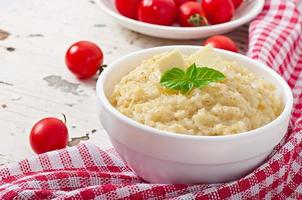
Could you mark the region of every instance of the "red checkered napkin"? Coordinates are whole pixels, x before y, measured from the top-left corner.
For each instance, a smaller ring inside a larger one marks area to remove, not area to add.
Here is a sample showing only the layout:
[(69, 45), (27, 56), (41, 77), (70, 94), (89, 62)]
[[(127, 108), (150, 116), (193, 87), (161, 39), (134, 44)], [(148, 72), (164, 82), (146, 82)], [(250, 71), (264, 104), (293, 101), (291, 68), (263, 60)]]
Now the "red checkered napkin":
[(302, 37), (302, 17), (297, 8), (299, 2), (292, 0), (267, 0), (263, 12), (250, 24), (249, 33), (249, 48), (248, 55), (254, 59), (264, 62), (282, 75), (292, 88), (295, 99), (295, 105), (288, 134), (269, 157), (268, 161), (250, 174), (236, 181), (224, 184), (176, 185), (151, 184), (144, 182), (129, 169), (114, 152), (105, 152), (92, 145), (86, 143), (73, 147), (36, 156), (7, 167), (0, 170), (0, 199), (83, 199), (193, 199), (302, 199)]

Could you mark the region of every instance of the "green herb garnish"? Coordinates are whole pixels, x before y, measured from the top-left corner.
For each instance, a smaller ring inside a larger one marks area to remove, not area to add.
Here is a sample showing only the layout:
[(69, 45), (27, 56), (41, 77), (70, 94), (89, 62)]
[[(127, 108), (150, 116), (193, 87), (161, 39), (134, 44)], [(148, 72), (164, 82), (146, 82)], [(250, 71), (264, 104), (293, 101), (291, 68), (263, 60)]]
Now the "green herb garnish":
[(225, 78), (224, 74), (214, 69), (206, 67), (197, 67), (195, 63), (188, 68), (185, 71), (179, 68), (175, 67), (163, 73), (160, 80), (160, 84), (165, 87), (169, 89), (179, 90), (182, 94), (184, 94), (189, 93), (192, 89), (197, 88), (201, 89), (211, 83), (214, 82), (220, 81), (225, 79)]

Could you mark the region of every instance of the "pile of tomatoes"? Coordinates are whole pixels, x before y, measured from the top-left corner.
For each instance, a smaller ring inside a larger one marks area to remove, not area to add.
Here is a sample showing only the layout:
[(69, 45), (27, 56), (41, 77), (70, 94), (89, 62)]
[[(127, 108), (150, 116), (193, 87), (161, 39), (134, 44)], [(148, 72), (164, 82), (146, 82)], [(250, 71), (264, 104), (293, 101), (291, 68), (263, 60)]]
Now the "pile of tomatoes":
[(122, 15), (127, 17), (133, 19), (148, 23), (160, 25), (170, 26), (177, 23), (184, 27), (190, 27), (203, 26), (211, 24), (217, 24), (224, 23), (230, 21), (233, 17), (235, 10), (242, 4), (243, 0), (202, 0), (201, 3), (196, 0), (115, 0), (115, 4), (117, 9)]

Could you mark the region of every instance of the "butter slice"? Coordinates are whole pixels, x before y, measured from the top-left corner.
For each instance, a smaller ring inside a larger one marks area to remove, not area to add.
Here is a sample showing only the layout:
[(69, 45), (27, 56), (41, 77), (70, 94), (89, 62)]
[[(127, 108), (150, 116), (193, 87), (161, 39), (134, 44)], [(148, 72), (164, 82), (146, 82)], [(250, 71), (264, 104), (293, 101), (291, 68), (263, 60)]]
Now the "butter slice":
[(175, 67), (180, 68), (185, 68), (185, 64), (183, 56), (179, 49), (175, 49), (174, 51), (168, 53), (161, 58), (157, 61), (157, 66), (161, 73), (165, 72), (166, 71)]
[(213, 48), (210, 46), (208, 45), (191, 55), (185, 60), (187, 65), (190, 66), (194, 63), (202, 67), (220, 67), (223, 62), (223, 60), (221, 56), (214, 52)]

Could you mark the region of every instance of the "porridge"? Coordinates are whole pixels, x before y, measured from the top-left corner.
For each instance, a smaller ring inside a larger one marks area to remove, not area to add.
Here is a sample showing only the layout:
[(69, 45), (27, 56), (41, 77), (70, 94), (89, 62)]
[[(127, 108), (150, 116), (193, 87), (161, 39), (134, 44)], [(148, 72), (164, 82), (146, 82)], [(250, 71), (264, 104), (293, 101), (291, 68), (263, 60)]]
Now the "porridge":
[[(161, 54), (144, 61), (132, 71), (122, 78), (116, 86), (110, 97), (111, 104), (118, 110), (125, 115), (142, 124), (162, 130), (183, 134), (196, 135), (205, 135), (210, 136), (235, 134), (255, 129), (265, 125), (277, 118), (283, 110), (283, 102), (275, 95), (275, 86), (257, 77), (247, 69), (239, 65), (234, 61), (225, 60), (219, 55), (215, 53), (211, 47), (206, 47), (191, 55), (184, 55), (178, 50)], [(198, 66), (211, 68), (220, 72), (226, 77), (223, 80), (212, 82), (201, 88), (193, 88), (187, 93), (183, 93), (178, 90), (168, 88), (163, 86), (160, 82), (163, 75), (166, 71), (176, 67), (185, 70), (194, 63)]]

